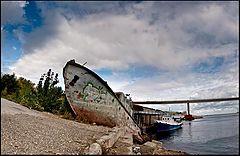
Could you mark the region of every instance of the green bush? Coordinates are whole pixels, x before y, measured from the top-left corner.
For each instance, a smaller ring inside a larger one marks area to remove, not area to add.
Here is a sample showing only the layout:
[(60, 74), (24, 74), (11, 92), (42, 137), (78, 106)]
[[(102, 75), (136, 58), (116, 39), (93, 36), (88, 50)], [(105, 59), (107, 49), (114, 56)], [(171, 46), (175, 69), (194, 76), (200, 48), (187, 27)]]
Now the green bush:
[(57, 114), (61, 114), (62, 115), (66, 118), (71, 119), (75, 118), (74, 114), (61, 87), (56, 86), (59, 82), (57, 73), (55, 74), (49, 68), (48, 72), (43, 74), (40, 79), (37, 86), (35, 88), (35, 84), (31, 82), (31, 81), (21, 77), (17, 78), (14, 73), (12, 75), (8, 74), (1, 74), (1, 97), (3, 97), (9, 100), (16, 102), (25, 106), (31, 109), (33, 109), (41, 111), (45, 111)]
[(1, 72), (1, 98), (2, 96), (5, 97), (3, 96), (9, 97), (9, 95), (12, 96), (10, 95), (16, 94), (15, 97), (18, 93), (19, 89), (19, 85), (17, 81), (17, 79), (14, 73), (12, 75), (8, 74), (4, 74), (3, 76)]

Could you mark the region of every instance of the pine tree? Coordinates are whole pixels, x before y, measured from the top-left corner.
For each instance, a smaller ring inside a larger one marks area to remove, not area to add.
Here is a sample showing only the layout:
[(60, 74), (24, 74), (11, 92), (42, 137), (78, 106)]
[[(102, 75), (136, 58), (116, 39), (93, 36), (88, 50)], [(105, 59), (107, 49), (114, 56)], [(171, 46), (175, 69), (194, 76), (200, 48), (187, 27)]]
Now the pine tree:
[(57, 87), (56, 84), (59, 83), (58, 76), (57, 72), (54, 78), (54, 72), (50, 71), (52, 70), (50, 68), (46, 75), (45, 73), (42, 75), (39, 82), (37, 86), (37, 95), (39, 103), (44, 109), (46, 111), (51, 112), (58, 111), (60, 107), (61, 103), (61, 97), (63, 93), (63, 92), (61, 87)]

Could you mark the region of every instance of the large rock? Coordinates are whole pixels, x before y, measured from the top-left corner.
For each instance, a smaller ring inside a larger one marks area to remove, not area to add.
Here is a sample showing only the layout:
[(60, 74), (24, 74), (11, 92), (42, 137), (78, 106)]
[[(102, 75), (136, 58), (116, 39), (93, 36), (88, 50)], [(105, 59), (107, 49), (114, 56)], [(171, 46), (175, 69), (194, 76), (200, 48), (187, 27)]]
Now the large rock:
[(142, 145), (147, 146), (152, 148), (156, 148), (157, 146), (157, 144), (152, 142), (148, 142), (150, 141), (147, 142)]
[(102, 155), (102, 150), (101, 146), (97, 143), (92, 143), (94, 144), (91, 144), (89, 148), (89, 152), (86, 154), (93, 155)]
[(126, 131), (125, 127), (114, 127), (112, 131), (106, 135), (103, 136), (99, 139), (95, 141), (99, 144), (100, 144), (103, 150), (104, 151), (112, 147), (117, 141), (120, 137), (123, 137)]
[[(145, 144), (140, 145), (140, 153), (144, 155), (153, 155), (154, 153), (154, 151), (156, 151), (156, 149), (160, 149), (158, 151), (163, 148), (162, 147), (161, 143), (160, 143), (157, 141), (148, 142), (150, 141), (143, 143)], [(158, 152), (155, 152), (155, 154), (156, 153)]]
[(152, 140), (152, 142), (157, 144), (158, 145), (162, 146), (162, 142), (156, 140)]

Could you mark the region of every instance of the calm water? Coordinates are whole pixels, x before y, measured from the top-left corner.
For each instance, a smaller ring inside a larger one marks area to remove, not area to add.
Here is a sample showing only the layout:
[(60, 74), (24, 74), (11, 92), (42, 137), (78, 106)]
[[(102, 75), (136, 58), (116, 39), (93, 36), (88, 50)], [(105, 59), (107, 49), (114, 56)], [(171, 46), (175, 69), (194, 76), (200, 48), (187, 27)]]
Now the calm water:
[(161, 137), (157, 138), (163, 143), (164, 147), (170, 149), (179, 150), (187, 152), (191, 154), (214, 154), (218, 155), (235, 154), (239, 154), (239, 114), (226, 114), (222, 115), (205, 116), (201, 119), (197, 119), (193, 121), (183, 121), (183, 127), (170, 134), (166, 136)]

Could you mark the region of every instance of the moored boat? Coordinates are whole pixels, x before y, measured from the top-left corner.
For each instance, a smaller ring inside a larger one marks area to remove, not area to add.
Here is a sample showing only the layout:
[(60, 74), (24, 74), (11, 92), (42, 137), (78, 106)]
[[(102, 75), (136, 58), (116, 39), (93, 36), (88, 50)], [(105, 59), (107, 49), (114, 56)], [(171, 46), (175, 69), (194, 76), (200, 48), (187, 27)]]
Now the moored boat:
[(194, 118), (191, 114), (187, 114), (184, 116), (184, 120), (190, 121), (194, 120)]
[(175, 120), (174, 119), (172, 116), (163, 116), (161, 120), (156, 120), (154, 124), (154, 126), (156, 130), (156, 132), (168, 132), (181, 128), (183, 123), (182, 122), (178, 122)]

